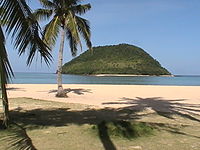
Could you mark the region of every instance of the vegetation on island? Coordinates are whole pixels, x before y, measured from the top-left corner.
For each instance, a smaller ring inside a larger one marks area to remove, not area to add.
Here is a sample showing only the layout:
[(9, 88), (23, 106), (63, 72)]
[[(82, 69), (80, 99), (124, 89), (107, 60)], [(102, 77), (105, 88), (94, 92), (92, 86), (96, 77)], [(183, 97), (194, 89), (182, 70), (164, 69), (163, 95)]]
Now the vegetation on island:
[(170, 72), (168, 71), (160, 65), (160, 63), (153, 58), (141, 48), (132, 45), (124, 44), (118, 44), (120, 45), (94, 47), (93, 50), (93, 54), (89, 51), (87, 51), (82, 54), (78, 57), (67, 63), (63, 66), (63, 69), (62, 73), (67, 74), (83, 74), (87, 75), (100, 74), (124, 74), (145, 75), (170, 75)]

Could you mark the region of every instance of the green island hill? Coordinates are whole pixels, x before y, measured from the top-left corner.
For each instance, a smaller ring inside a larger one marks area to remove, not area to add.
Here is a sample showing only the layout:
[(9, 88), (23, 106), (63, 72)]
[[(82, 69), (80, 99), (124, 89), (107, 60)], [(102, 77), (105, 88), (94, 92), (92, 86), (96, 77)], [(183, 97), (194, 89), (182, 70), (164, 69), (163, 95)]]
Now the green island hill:
[(125, 44), (118, 44), (120, 45), (102, 46), (95, 47), (94, 46), (93, 51), (88, 50), (79, 56), (75, 58), (69, 62), (65, 64), (64, 64), (62, 73), (65, 74), (89, 75), (107, 75), (111, 74), (120, 75), (153, 75), (157, 76), (162, 75), (171, 75), (171, 73), (166, 69), (161, 66), (159, 62), (142, 49), (136, 46)]

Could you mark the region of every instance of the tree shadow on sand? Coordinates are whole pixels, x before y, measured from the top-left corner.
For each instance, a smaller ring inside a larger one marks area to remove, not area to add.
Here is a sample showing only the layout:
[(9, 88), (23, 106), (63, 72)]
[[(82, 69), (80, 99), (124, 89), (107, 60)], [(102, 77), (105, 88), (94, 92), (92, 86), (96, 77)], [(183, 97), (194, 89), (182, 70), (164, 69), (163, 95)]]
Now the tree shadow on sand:
[(170, 119), (174, 119), (173, 116), (174, 115), (178, 115), (180, 116), (191, 120), (200, 122), (200, 120), (198, 117), (200, 114), (200, 105), (198, 104), (192, 104), (184, 103), (188, 100), (183, 99), (171, 100), (167, 100), (160, 97), (144, 98), (136, 97), (136, 99), (134, 99), (123, 97), (122, 99), (117, 102), (113, 102), (103, 103), (104, 105), (108, 105), (125, 104), (129, 106), (122, 108), (132, 110), (136, 112), (140, 112), (145, 110), (149, 108), (150, 109), (151, 109), (159, 115)]
[(25, 91), (23, 92), (27, 91), (23, 89), (25, 88), (17, 88), (11, 87), (9, 88), (5, 88), (9, 91)]
[[(137, 113), (148, 109), (146, 108), (150, 108), (158, 114), (169, 119), (174, 119), (172, 115), (178, 115), (185, 118), (198, 122), (200, 122), (199, 118), (200, 110), (200, 105), (190, 104), (186, 104), (183, 99), (179, 100), (164, 100), (160, 97), (150, 98), (138, 98), (134, 99), (126, 98), (122, 98), (119, 102), (105, 103), (107, 105), (124, 104), (128, 104), (129, 106), (117, 109), (112, 108), (96, 109), (72, 110), (69, 108), (55, 108), (57, 107), (52, 108), (42, 109), (24, 110), (20, 110), (16, 109), (11, 111), (11, 116), (13, 116), (12, 120), (15, 122), (20, 124), (28, 129), (43, 128), (53, 126), (57, 127), (62, 126), (66, 126), (70, 124), (82, 125), (87, 124), (93, 125), (97, 125), (98, 129), (99, 137), (103, 145), (105, 150), (115, 150), (117, 149), (111, 139), (107, 131), (107, 127), (106, 127), (104, 122), (117, 121), (115, 120), (121, 121), (119, 120), (130, 121), (134, 121), (148, 115), (143, 113)], [(199, 138), (198, 136), (192, 135), (182, 132), (175, 126), (172, 127), (165, 123), (147, 122), (154, 128), (163, 129), (169, 132)]]
[[(71, 92), (76, 94), (79, 95), (84, 95), (86, 93), (92, 93), (90, 89), (86, 89), (78, 88), (80, 89), (75, 89), (67, 88), (69, 89), (64, 89), (64, 92), (67, 94)], [(49, 93), (57, 93), (57, 90), (50, 90)]]

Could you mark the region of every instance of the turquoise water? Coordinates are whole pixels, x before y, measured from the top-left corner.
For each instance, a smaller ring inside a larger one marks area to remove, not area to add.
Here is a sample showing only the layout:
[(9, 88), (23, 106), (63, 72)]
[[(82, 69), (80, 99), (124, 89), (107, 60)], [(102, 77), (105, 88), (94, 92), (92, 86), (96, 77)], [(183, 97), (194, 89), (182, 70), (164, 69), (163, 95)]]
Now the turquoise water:
[[(68, 84), (109, 84), (128, 85), (168, 85), (187, 86), (200, 86), (200, 76), (185, 76), (165, 77), (116, 77), (98, 77), (92, 76), (72, 75), (63, 75), (63, 83)], [(15, 73), (15, 78), (12, 79), (11, 83), (20, 84), (55, 84), (56, 82), (56, 74), (50, 73)]]

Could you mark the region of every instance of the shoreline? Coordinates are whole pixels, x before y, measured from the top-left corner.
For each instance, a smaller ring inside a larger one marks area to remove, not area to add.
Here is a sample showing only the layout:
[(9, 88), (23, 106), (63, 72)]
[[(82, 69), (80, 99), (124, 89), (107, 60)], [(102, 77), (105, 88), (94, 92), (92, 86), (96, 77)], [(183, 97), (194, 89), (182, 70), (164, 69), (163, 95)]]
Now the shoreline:
[(91, 76), (104, 77), (104, 76), (108, 77), (106, 76), (111, 77), (113, 76), (116, 77), (114, 76), (119, 77), (117, 76), (122, 77), (124, 77), (122, 76), (127, 77), (174, 77), (174, 75), (141, 75), (127, 74), (97, 74), (95, 75), (88, 75)]

